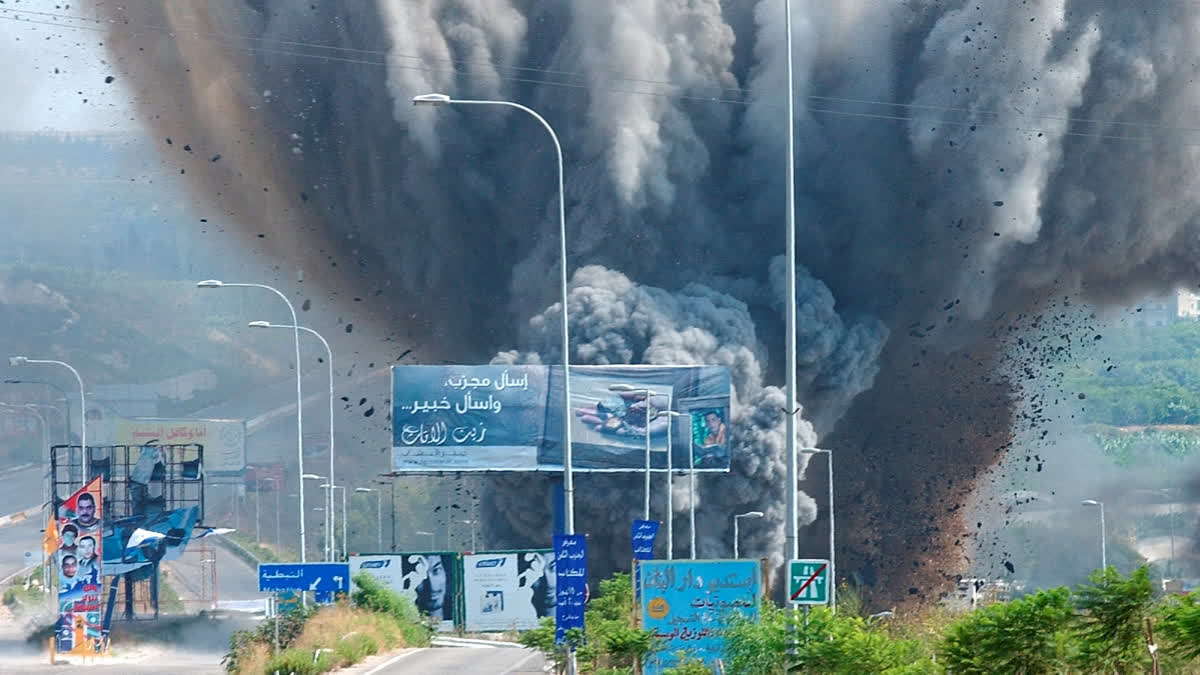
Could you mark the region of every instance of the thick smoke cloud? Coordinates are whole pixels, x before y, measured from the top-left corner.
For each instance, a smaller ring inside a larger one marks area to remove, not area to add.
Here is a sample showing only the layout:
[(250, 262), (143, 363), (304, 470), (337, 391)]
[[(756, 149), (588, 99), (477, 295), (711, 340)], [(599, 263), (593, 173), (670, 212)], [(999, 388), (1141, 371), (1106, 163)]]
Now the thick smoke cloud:
[[(544, 129), (523, 115), (473, 108), (413, 110), (407, 100), (435, 88), (462, 98), (506, 97), (529, 105), (549, 119), (564, 143), (569, 250), (579, 362), (723, 362), (735, 369), (746, 450), (734, 475), (703, 480), (704, 548), (719, 550), (729, 504), (773, 502), (781, 490), (776, 440), (783, 358), (777, 257), (783, 248), (783, 2), (456, 0), (296, 3), (273, 0), (133, 0), (98, 8), (112, 19), (107, 44), (155, 134), (178, 139), (163, 159), (186, 169), (199, 203), (249, 235), (266, 230), (267, 248), (341, 306), (350, 294), (370, 300), (347, 308), (381, 336), (400, 326), (442, 358), (472, 362), (512, 348), (553, 363), (557, 345), (550, 338), (558, 272), (554, 158)], [(1200, 5), (1187, 0), (1142, 5), (1116, 0), (1038, 0), (1016, 6), (952, 2), (806, 2), (794, 1), (797, 213), (799, 237), (803, 404), (814, 427), (852, 472), (840, 471), (839, 510), (864, 537), (845, 541), (848, 575), (879, 587), (879, 601), (927, 597), (955, 567), (951, 551), (960, 523), (952, 508), (1007, 439), (1013, 392), (996, 369), (1005, 344), (989, 337), (1006, 316), (1037, 311), (1050, 296), (1083, 295), (1099, 304), (1197, 279), (1199, 188), (1189, 123), (1198, 96), (1192, 37), (1200, 26)], [(501, 510), (495, 532), (508, 541), (541, 526)], [(625, 512), (593, 525), (623, 539)], [(180, 153), (178, 138), (188, 138), (201, 160)], [(778, 529), (759, 542), (776, 546)]]

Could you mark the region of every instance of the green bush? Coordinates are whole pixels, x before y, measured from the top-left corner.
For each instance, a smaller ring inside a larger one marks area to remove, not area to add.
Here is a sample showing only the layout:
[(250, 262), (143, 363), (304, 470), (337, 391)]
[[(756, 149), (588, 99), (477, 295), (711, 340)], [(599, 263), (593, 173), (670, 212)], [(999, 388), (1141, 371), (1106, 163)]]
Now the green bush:
[(1078, 614), (1076, 630), (1080, 647), (1075, 661), (1082, 670), (1101, 669), (1112, 672), (1131, 672), (1143, 669), (1151, 663), (1143, 632), (1144, 620), (1150, 615), (1153, 599), (1153, 588), (1147, 567), (1142, 566), (1126, 578), (1111, 566), (1103, 570), (1098, 570), (1089, 577), (1091, 583), (1080, 587), (1076, 591)]
[[(240, 658), (255, 644), (265, 644), (274, 645), (276, 626), (276, 620), (264, 620), (253, 630), (235, 630), (229, 639), (230, 650), (221, 660), (227, 672), (234, 672), (238, 670)], [(294, 611), (279, 614), (278, 622), (279, 646), (281, 650), (288, 649), (302, 633), (307, 622), (317, 611), (318, 607), (314, 605), (298, 606)]]
[(355, 606), (371, 611), (389, 615), (395, 619), (400, 626), (405, 642), (411, 646), (428, 645), (435, 631), (434, 625), (423, 618), (411, 601), (397, 594), (373, 577), (365, 573), (359, 573), (352, 578), (356, 588), (351, 595)]
[(314, 651), (295, 649), (288, 649), (281, 652), (269, 661), (266, 669), (268, 673), (288, 673), (292, 675), (317, 675), (331, 670), (334, 662), (334, 656), (328, 651), (322, 651), (314, 661)]
[(1043, 591), (1009, 603), (999, 603), (976, 610), (950, 626), (946, 633), (940, 650), (944, 664), (951, 672), (963, 674), (1005, 672), (1034, 674), (1058, 672), (1066, 668), (1068, 656), (1069, 631), (1073, 618), (1070, 590), (1064, 588)]
[(358, 663), (368, 656), (375, 654), (379, 651), (379, 646), (375, 639), (368, 635), (356, 633), (345, 636), (334, 649), (337, 656), (346, 664)]

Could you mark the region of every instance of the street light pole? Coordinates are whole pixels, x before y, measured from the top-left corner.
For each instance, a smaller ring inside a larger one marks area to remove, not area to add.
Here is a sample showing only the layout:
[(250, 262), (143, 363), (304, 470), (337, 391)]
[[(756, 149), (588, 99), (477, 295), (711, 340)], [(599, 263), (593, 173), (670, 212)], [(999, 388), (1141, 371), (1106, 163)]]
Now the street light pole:
[[(299, 492), (301, 501), (303, 500), (304, 488), (303, 480), (328, 480), (328, 477), (315, 474), (301, 474), (301, 488)], [(329, 520), (326, 516), (325, 521), (325, 539), (328, 544), (331, 541), (329, 535)], [(327, 545), (324, 551), (324, 558), (326, 562), (331, 562), (331, 551)], [(328, 511), (323, 507), (319, 508), (314, 508), (313, 511)]]
[(734, 528), (733, 556), (735, 560), (739, 558), (739, 519), (744, 518), (760, 518), (764, 517), (764, 513), (760, 511), (750, 511), (745, 513), (735, 515), (733, 520)]
[(567, 534), (575, 534), (573, 468), (570, 398), (570, 363), (568, 319), (568, 287), (563, 156), (558, 137), (548, 122), (540, 115), (528, 107), (509, 101), (453, 99), (445, 94), (425, 94), (413, 98), (414, 106), (471, 105), (489, 105), (509, 107), (523, 111), (538, 120), (549, 133), (555, 147), (557, 157), (560, 237), (560, 249), (561, 333), (564, 373), (563, 390), (564, 466), (564, 496), (566, 504), (565, 527)]
[[(334, 377), (333, 354), (329, 344), (323, 336), (315, 330), (304, 326), (275, 324), (265, 321), (253, 321), (248, 323), (250, 327), (265, 328), (279, 328), (303, 331), (316, 337), (323, 346), (326, 352), (326, 360), (328, 372), (329, 435), (329, 482), (334, 483), (335, 451), (334, 412)], [(332, 551), (334, 546), (333, 541), (329, 534), (336, 517), (336, 512), (332, 492), (327, 494), (326, 529), (327, 537), (326, 546), (327, 550)]]
[(833, 475), (833, 454), (829, 449), (805, 448), (799, 451), (808, 454), (822, 454), (827, 455), (829, 511), (829, 578), (830, 582), (828, 587), (830, 609), (836, 609), (836, 567), (835, 534), (834, 488)]
[(799, 559), (797, 509), (798, 471), (796, 448), (797, 381), (796, 368), (797, 337), (796, 332), (796, 258), (794, 172), (794, 117), (792, 24), (791, 0), (784, 0), (785, 47), (787, 67), (787, 92), (786, 115), (787, 128), (785, 185), (786, 191), (786, 296), (785, 319), (786, 345), (785, 349), (786, 391), (785, 417), (786, 423), (786, 534), (789, 559)]
[(3, 381), (7, 384), (38, 384), (50, 387), (57, 391), (62, 396), (63, 408), (63, 416), (66, 434), (65, 437), (65, 444), (70, 445), (70, 440), (72, 426), (71, 409), (69, 398), (65, 391), (58, 385), (47, 381), (37, 380), (28, 380), (13, 378), (8, 378)]
[(1104, 511), (1104, 507), (1103, 502), (1095, 500), (1090, 499), (1082, 501), (1082, 505), (1091, 506), (1099, 506), (1100, 535), (1102, 554), (1102, 571), (1107, 571), (1106, 542), (1106, 533)]
[(674, 418), (681, 416), (679, 412), (671, 410), (671, 404), (669, 400), (666, 413), (668, 417), (667, 436), (667, 535), (667, 550), (668, 560), (673, 560), (673, 521), (674, 517), (673, 500), (673, 455), (672, 432)]
[(645, 415), (644, 496), (643, 520), (649, 520), (651, 509), (651, 448), (650, 415), (651, 397), (657, 394), (651, 390), (643, 388), (637, 388), (630, 385), (617, 383), (609, 386), (609, 391), (620, 392), (626, 392), (645, 395)]
[(396, 523), (395, 500), (395, 484), (394, 478), (388, 481), (373, 481), (377, 484), (382, 485), (386, 485), (390, 488), (391, 520), (391, 552), (396, 552), (397, 545), (396, 536)]
[(276, 506), (275, 510), (276, 530), (275, 544), (277, 552), (281, 552), (280, 506), (280, 489), (279, 480), (274, 477), (261, 479), (271, 481), (276, 497)]
[(87, 442), (86, 425), (86, 397), (83, 381), (78, 371), (68, 363), (56, 360), (48, 360), (32, 359), (22, 356), (13, 356), (9, 358), (9, 365), (14, 367), (29, 364), (49, 364), (58, 365), (67, 369), (73, 374), (79, 386), (81, 405), (81, 447), (86, 455)]
[[(198, 288), (212, 288), (235, 287), (256, 288), (271, 291), (284, 301), (288, 308), (292, 318), (295, 358), (297, 408), (297, 444), (298, 474), (304, 476), (303, 447), (303, 427), (302, 420), (303, 402), (301, 382), (301, 367), (298, 322), (294, 308), (287, 296), (277, 289), (269, 285), (252, 283), (226, 283), (219, 280), (207, 280), (196, 283)], [(299, 492), (299, 543), (301, 562), (306, 562), (306, 538), (305, 529), (306, 515), (304, 506), (303, 479), (301, 479)]]
[(375, 493), (377, 497), (377, 544), (376, 551), (382, 552), (382, 529), (381, 504), (382, 490), (362, 487), (355, 487), (355, 493)]

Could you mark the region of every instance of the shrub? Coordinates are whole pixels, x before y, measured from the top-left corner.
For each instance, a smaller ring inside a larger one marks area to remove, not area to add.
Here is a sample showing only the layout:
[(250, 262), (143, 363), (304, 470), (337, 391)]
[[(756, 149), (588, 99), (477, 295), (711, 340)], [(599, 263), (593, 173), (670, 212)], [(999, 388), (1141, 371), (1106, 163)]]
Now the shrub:
[(1040, 592), (1022, 599), (992, 605), (977, 610), (949, 627), (940, 650), (948, 670), (961, 674), (1004, 672), (1017, 672), (1031, 674), (1057, 672), (1064, 669), (1068, 655), (1065, 648), (1073, 615), (1070, 591), (1064, 587)]
[(1124, 672), (1142, 669), (1149, 664), (1150, 658), (1143, 637), (1143, 624), (1151, 610), (1153, 591), (1148, 568), (1144, 565), (1126, 577), (1111, 566), (1103, 570), (1096, 570), (1089, 578), (1090, 584), (1079, 587), (1076, 592), (1079, 614), (1076, 627), (1079, 643), (1079, 651), (1076, 661), (1082, 670), (1102, 669), (1107, 671)]
[(266, 671), (270, 673), (274, 672), (287, 673), (294, 675), (315, 675), (326, 672), (334, 667), (332, 654), (328, 651), (322, 651), (314, 661), (315, 650), (293, 648), (282, 651), (268, 662)]

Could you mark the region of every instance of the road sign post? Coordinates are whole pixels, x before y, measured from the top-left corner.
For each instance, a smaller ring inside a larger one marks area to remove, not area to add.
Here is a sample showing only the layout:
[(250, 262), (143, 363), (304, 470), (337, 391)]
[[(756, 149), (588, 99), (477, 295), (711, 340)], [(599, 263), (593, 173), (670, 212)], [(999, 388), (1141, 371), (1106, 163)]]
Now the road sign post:
[(802, 605), (827, 604), (829, 600), (829, 561), (824, 559), (798, 559), (789, 562), (788, 571), (788, 599), (791, 604)]
[(263, 563), (258, 566), (259, 591), (306, 591), (330, 593), (348, 592), (350, 587), (350, 578), (349, 565), (345, 563)]

